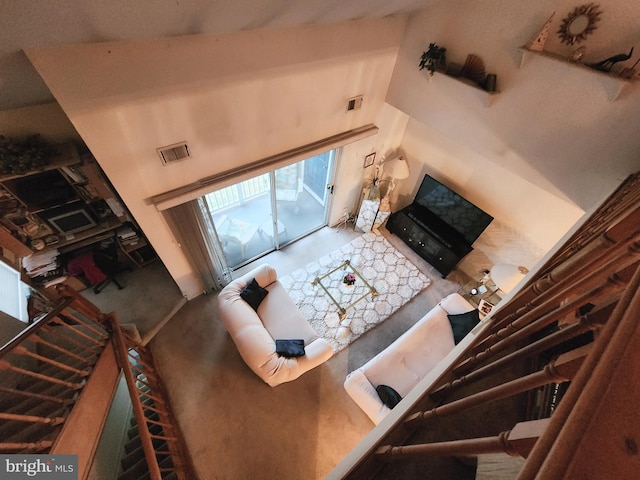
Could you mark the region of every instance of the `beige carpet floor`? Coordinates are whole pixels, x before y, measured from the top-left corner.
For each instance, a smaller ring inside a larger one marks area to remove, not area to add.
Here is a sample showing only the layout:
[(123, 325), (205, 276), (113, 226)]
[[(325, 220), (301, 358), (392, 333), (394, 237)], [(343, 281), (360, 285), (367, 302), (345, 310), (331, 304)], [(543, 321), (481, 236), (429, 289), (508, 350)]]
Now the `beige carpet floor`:
[(116, 311), (120, 324), (135, 324), (142, 335), (150, 331), (166, 316), (184, 300), (179, 289), (160, 260), (158, 259), (142, 268), (136, 269), (129, 273), (125, 271), (116, 277), (125, 289), (119, 290), (114, 283), (108, 284), (99, 294), (95, 294), (91, 288), (84, 289), (81, 294), (95, 305), (103, 312), (111, 312)]
[[(442, 298), (458, 288), (457, 283), (442, 279), (438, 273), (394, 236), (388, 236), (389, 241), (432, 280), (432, 284), (384, 322), (363, 335), (324, 364), (292, 382), (272, 388), (263, 383), (244, 363), (218, 317), (215, 295), (202, 296), (187, 303), (151, 342), (176, 413), (183, 430), (201, 480), (222, 479), (309, 479), (324, 478), (332, 469), (373, 427), (372, 423), (347, 395), (342, 385), (347, 374), (367, 361), (398, 337)], [(281, 276), (290, 273), (320, 255), (333, 251), (360, 234), (349, 229), (342, 231), (326, 228), (258, 261), (271, 263)]]

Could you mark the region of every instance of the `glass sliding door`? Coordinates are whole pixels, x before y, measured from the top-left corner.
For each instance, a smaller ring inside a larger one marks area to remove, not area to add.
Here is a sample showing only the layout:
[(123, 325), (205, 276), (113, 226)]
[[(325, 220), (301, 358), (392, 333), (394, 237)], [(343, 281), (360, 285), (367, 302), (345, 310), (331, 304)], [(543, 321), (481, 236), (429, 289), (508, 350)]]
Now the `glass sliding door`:
[(331, 191), (330, 186), (333, 174), (334, 150), (279, 169), (275, 171), (275, 195), (277, 211), (279, 245), (284, 245), (316, 230), (326, 225), (328, 209)]
[(205, 196), (206, 204), (209, 208), (219, 242), (223, 248), (223, 253), (230, 268), (236, 268), (250, 260), (274, 249), (275, 245), (273, 237), (265, 234), (265, 230), (270, 232), (272, 212), (271, 174), (264, 174), (211, 193)]
[(213, 220), (215, 231), (229, 267), (234, 269), (246, 264), (252, 260), (283, 246), (326, 225), (331, 192), (330, 186), (333, 175), (335, 159), (335, 151), (330, 151), (272, 171), (207, 194), (204, 198)]

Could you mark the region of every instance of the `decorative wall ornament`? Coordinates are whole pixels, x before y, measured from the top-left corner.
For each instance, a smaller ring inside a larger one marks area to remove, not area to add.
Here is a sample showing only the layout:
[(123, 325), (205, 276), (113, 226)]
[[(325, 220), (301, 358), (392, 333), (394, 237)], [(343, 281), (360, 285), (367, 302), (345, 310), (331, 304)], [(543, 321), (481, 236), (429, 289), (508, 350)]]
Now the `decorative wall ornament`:
[(628, 54), (623, 53), (615, 55), (596, 63), (589, 64), (589, 66), (598, 70), (605, 72), (610, 72), (615, 63), (626, 61), (632, 57), (634, 48), (632, 47)]
[(478, 83), (482, 82), (486, 76), (484, 63), (481, 58), (474, 54), (469, 54), (463, 67), (460, 74), (462, 77), (467, 78), (472, 81)]
[(543, 51), (544, 47), (550, 31), (552, 19), (554, 18), (556, 12), (553, 12), (552, 14), (535, 36), (531, 38), (531, 40), (525, 45), (529, 50), (538, 51)]
[(597, 28), (596, 24), (600, 21), (600, 17), (602, 13), (599, 9), (599, 5), (589, 3), (576, 8), (564, 18), (557, 32), (562, 42), (569, 45), (573, 45), (582, 41)]

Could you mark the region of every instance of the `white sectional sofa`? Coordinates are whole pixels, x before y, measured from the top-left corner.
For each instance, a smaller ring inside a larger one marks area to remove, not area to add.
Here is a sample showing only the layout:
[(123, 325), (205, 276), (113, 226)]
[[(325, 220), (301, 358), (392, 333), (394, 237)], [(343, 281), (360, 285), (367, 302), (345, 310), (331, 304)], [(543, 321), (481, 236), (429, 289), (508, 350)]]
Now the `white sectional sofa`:
[[(272, 387), (295, 379), (309, 370), (323, 363), (333, 355), (333, 349), (327, 341), (318, 337), (280, 283), (275, 270), (267, 264), (263, 264), (228, 284), (218, 295), (218, 304), (220, 316), (245, 362), (261, 379)], [(293, 358), (282, 357), (276, 352), (275, 339), (304, 339), (304, 355)], [(240, 295), (245, 286), (251, 282), (254, 277), (258, 284), (269, 292), (255, 311)]]
[(376, 390), (376, 386), (383, 385), (391, 387), (403, 398), (412, 390), (414, 386), (438, 364), (455, 346), (453, 331), (447, 315), (462, 314), (476, 309), (456, 292), (446, 297), (415, 324), (389, 346), (364, 365), (348, 375), (344, 384), (344, 389), (376, 425), (391, 411), (382, 401)]

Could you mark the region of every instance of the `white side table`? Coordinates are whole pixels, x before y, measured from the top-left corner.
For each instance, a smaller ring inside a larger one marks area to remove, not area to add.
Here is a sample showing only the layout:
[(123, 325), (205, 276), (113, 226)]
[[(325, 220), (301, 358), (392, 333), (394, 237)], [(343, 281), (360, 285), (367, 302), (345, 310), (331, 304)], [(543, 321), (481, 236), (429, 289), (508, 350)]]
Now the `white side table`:
[(387, 220), (391, 213), (392, 212), (388, 211), (378, 210), (377, 214), (374, 221), (373, 228), (374, 229), (376, 229), (383, 225), (386, 220)]
[(373, 228), (376, 217), (380, 203), (380, 200), (370, 200), (364, 199), (362, 201), (356, 222), (356, 227), (364, 232), (370, 232)]

